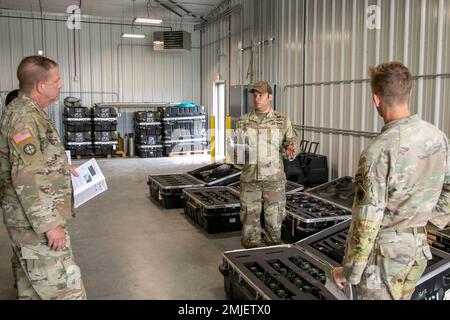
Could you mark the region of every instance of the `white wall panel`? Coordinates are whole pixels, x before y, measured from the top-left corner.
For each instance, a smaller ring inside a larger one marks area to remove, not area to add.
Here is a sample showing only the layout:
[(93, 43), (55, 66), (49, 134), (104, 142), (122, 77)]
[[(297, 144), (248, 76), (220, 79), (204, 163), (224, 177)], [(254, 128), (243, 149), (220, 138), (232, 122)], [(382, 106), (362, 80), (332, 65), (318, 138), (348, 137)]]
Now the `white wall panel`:
[[(167, 29), (144, 27), (138, 31), (146, 34), (145, 40), (131, 40), (121, 38), (122, 32), (131, 32), (132, 28), (127, 21), (90, 17), (83, 17), (80, 31), (71, 31), (66, 26), (64, 15), (44, 14), (44, 20), (34, 20), (29, 18), (39, 19), (41, 14), (1, 10), (0, 15), (0, 58), (0, 92), (3, 97), (10, 91), (18, 87), (16, 76), (16, 68), (23, 57), (34, 54), (43, 49), (46, 56), (57, 61), (59, 65), (63, 87), (59, 103), (52, 109), (47, 109), (61, 133), (61, 124), (62, 100), (68, 96), (81, 97), (84, 105), (105, 102), (166, 102), (189, 101), (200, 103), (200, 63), (199, 32), (194, 32), (193, 25), (182, 24), (180, 29), (191, 32), (193, 49), (188, 52), (154, 52), (152, 46), (153, 32)], [(170, 26), (176, 31), (180, 27), (180, 22)], [(131, 109), (124, 116), (131, 117), (135, 109)]]
[[(252, 50), (238, 50), (275, 36), (274, 45), (253, 46), (253, 81), (264, 80), (274, 81), (279, 85), (278, 96), (280, 110), (288, 115), (295, 124), (316, 127), (361, 131), (370, 133), (379, 132), (383, 125), (372, 103), (369, 83), (353, 81), (342, 83), (332, 83), (344, 80), (359, 80), (368, 78), (368, 68), (384, 61), (397, 60), (404, 62), (415, 76), (431, 75), (431, 78), (421, 78), (414, 80), (411, 108), (414, 113), (420, 114), (422, 118), (439, 126), (446, 134), (450, 135), (450, 77), (436, 77), (435, 74), (450, 74), (450, 1), (444, 0), (285, 0), (281, 1), (261, 0), (234, 0), (229, 2), (229, 8), (242, 4), (242, 11), (235, 11), (232, 16), (231, 55), (240, 59), (231, 65), (232, 73), (241, 75), (230, 79), (232, 85), (249, 83), (250, 79), (246, 77)], [(345, 175), (353, 175), (360, 152), (370, 143), (371, 139), (366, 137), (312, 132), (305, 131), (305, 139), (320, 142), (320, 152), (329, 157), (330, 177), (334, 178)], [(203, 56), (208, 58), (204, 61), (202, 89), (205, 104), (211, 104), (212, 80), (211, 76), (217, 68), (214, 46), (203, 47)], [(204, 31), (204, 42), (225, 42), (229, 35), (225, 30), (217, 29), (218, 25), (226, 23), (227, 17), (206, 27)], [(366, 27), (366, 8), (371, 5), (379, 5), (381, 12), (381, 30), (371, 30)], [(243, 16), (243, 30), (242, 37), (237, 28)], [(310, 84), (303, 89), (302, 83)], [(318, 82), (332, 82), (324, 85)]]

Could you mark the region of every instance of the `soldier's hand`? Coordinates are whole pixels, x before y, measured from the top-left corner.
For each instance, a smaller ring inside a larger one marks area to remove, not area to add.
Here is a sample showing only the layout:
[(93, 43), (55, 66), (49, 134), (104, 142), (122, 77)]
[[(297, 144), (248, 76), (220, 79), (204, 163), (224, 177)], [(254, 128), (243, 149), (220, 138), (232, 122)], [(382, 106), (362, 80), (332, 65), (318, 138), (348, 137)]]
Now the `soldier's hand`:
[(295, 148), (293, 144), (289, 144), (287, 148), (286, 149), (286, 154), (288, 158), (293, 158), (295, 152)]
[(347, 283), (344, 272), (344, 268), (342, 267), (338, 267), (334, 269), (332, 273), (334, 282), (338, 288), (342, 290), (345, 286)]
[(59, 226), (55, 228), (46, 232), (46, 234), (48, 241), (48, 245), (52, 250), (57, 251), (64, 249), (65, 245), (65, 232), (63, 227)]
[(71, 174), (76, 177), (79, 177), (79, 175), (76, 170), (77, 168), (77, 166), (72, 164), (70, 166), (69, 164), (69, 169)]

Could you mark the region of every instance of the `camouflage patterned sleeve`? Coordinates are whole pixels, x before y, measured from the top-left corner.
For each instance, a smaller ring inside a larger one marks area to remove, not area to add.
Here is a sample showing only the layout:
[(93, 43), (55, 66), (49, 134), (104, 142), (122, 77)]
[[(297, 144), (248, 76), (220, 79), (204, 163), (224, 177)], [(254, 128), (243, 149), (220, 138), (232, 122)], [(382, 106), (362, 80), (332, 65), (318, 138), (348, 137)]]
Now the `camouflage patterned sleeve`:
[(237, 135), (240, 134), (240, 130), (242, 129), (242, 118), (239, 118), (236, 122), (235, 127), (232, 131), (229, 136), (231, 140), (228, 140), (227, 152), (227, 156), (226, 157), (229, 164), (233, 164), (236, 169), (242, 170), (244, 166), (243, 163), (239, 163), (239, 158), (237, 155), (238, 150), (235, 149), (235, 145), (234, 144), (238, 143), (238, 139)]
[(379, 153), (377, 159), (369, 159), (364, 155), (362, 155), (355, 178), (355, 182), (356, 186), (352, 217), (352, 221), (348, 235), (344, 260), (343, 265), (346, 278), (350, 283), (355, 285), (359, 283), (374, 245), (375, 240), (380, 229), (386, 205), (386, 180), (388, 169), (388, 162), (384, 152)]
[[(296, 131), (293, 127), (292, 123), (291, 122), (287, 117), (286, 120), (286, 128), (285, 137), (282, 150), (282, 157), (287, 160), (292, 161), (299, 155), (300, 151), (300, 140)], [(294, 148), (294, 154), (290, 157), (287, 156), (286, 152), (287, 148), (292, 145)]]
[(32, 120), (24, 119), (18, 119), (11, 129), (9, 136), (11, 171), (11, 179), (21, 205), (29, 221), (36, 233), (41, 234), (46, 232), (54, 228), (59, 225), (63, 225), (64, 221), (60, 214), (54, 208), (53, 195), (48, 191), (52, 189), (50, 181), (47, 175), (47, 167), (43, 160), (38, 127)]
[(446, 174), (442, 192), (441, 193), (437, 206), (434, 208), (433, 213), (432, 219), (429, 221), (436, 226), (441, 229), (445, 228), (450, 222), (450, 149), (448, 141), (446, 139), (447, 151), (446, 170)]

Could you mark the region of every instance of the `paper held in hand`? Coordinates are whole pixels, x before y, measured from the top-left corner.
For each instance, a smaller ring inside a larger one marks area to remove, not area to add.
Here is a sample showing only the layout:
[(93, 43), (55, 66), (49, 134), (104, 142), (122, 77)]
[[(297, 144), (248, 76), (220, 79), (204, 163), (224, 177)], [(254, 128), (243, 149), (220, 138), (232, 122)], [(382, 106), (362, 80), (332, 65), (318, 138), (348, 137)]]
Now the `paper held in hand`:
[(107, 186), (105, 178), (100, 169), (95, 159), (92, 159), (79, 166), (76, 170), (79, 175), (78, 177), (71, 175), (73, 189), (74, 199), (74, 208), (77, 208), (91, 199), (104, 192), (107, 190)]

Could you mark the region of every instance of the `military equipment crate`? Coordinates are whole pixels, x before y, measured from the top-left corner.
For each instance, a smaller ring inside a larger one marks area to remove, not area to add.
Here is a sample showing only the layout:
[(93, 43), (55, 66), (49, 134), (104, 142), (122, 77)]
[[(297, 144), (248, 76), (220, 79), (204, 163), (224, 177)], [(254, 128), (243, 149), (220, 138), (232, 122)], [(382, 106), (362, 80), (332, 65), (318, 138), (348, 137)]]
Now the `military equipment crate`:
[(163, 150), (164, 150), (162, 145), (141, 145), (137, 147), (137, 156), (141, 158), (159, 158), (163, 157)]
[(113, 118), (104, 118), (106, 119), (98, 118), (94, 118), (92, 121), (92, 130), (95, 131), (101, 132), (102, 131), (108, 131), (112, 132), (113, 131), (117, 131), (117, 119)]
[(176, 118), (164, 119), (162, 123), (163, 127), (163, 134), (164, 140), (169, 141), (187, 140), (196, 139), (206, 139), (206, 116), (200, 116), (196, 117)]
[(91, 118), (91, 111), (89, 108), (85, 107), (77, 106), (79, 107), (69, 107), (65, 106), (64, 109), (63, 115), (67, 118)]
[(351, 218), (351, 211), (344, 207), (335, 203), (317, 197), (311, 194), (302, 192), (298, 193), (287, 195), (286, 200), (286, 208), (287, 218), (283, 221), (284, 227), (284, 232), (282, 232), (282, 239), (290, 244), (319, 231), (334, 225), (344, 220), (347, 220)]
[(157, 112), (153, 111), (138, 111), (134, 113), (134, 118), (136, 122), (141, 123), (147, 123), (160, 122), (161, 120), (161, 114)]
[[(327, 229), (297, 243), (296, 245), (309, 254), (321, 261), (326, 261), (333, 266), (341, 266), (345, 251), (346, 240), (351, 221), (349, 220)], [(417, 300), (421, 299), (430, 300), (442, 300), (446, 293), (450, 295), (450, 255), (434, 248), (430, 248), (434, 259), (430, 260), (422, 277), (418, 282), (411, 300)]]
[(113, 142), (118, 140), (118, 132), (116, 131), (97, 131), (93, 132), (93, 141), (96, 142)]
[(175, 118), (184, 117), (201, 116), (205, 114), (204, 108), (200, 106), (192, 107), (185, 107), (169, 106), (167, 107), (160, 107), (159, 106), (158, 111), (162, 118)]
[(302, 252), (293, 245), (278, 246), (247, 250), (228, 251), (222, 254), (223, 263), (218, 267), (224, 278), (224, 288), (228, 298), (234, 300), (335, 300), (336, 298), (325, 289), (326, 276), (321, 264), (313, 258)]
[(64, 145), (66, 145), (66, 149), (70, 151), (72, 157), (81, 156), (89, 156), (93, 155), (93, 151), (92, 144), (91, 142), (77, 143), (68, 142)]
[(93, 151), (96, 156), (104, 156), (113, 155), (117, 153), (118, 148), (118, 143), (116, 142), (94, 142), (93, 145)]
[(164, 152), (166, 156), (169, 156), (173, 154), (199, 151), (203, 151), (207, 150), (207, 143), (206, 139), (193, 139), (189, 140), (169, 141), (164, 141)]
[(92, 142), (92, 136), (90, 131), (88, 132), (74, 132), (66, 131), (65, 136), (65, 142), (69, 143), (70, 142), (78, 143), (87, 142)]
[(148, 179), (149, 193), (151, 198), (155, 199), (160, 205), (167, 209), (183, 208), (183, 189), (187, 188), (202, 187), (205, 185), (203, 181), (195, 178), (188, 174), (174, 174), (172, 175), (159, 175), (149, 176)]
[(312, 194), (316, 197), (322, 199), (334, 202), (344, 207), (349, 210), (352, 210), (353, 203), (355, 192), (355, 186), (353, 182), (353, 178), (349, 176), (345, 176), (329, 182), (308, 190), (307, 193)]
[(68, 118), (63, 120), (66, 132), (88, 132), (92, 131), (92, 122), (91, 118)]
[(240, 204), (239, 195), (236, 191), (229, 188), (221, 186), (222, 187), (191, 188), (183, 190), (184, 208), (184, 213), (188, 216), (209, 234), (225, 232), (238, 231), (242, 229), (242, 224), (240, 218)]
[(117, 116), (117, 109), (114, 107), (108, 106), (104, 106), (96, 105), (92, 110), (92, 116), (95, 118), (116, 118)]
[(226, 186), (236, 182), (240, 180), (241, 171), (232, 165), (226, 164), (213, 164), (188, 172), (192, 176), (204, 182), (206, 186)]
[(136, 144), (139, 145), (151, 145), (149, 146), (159, 145), (163, 148), (162, 144), (163, 142), (162, 136), (160, 134), (159, 136), (155, 135), (148, 135), (138, 134), (140, 135), (136, 135)]

